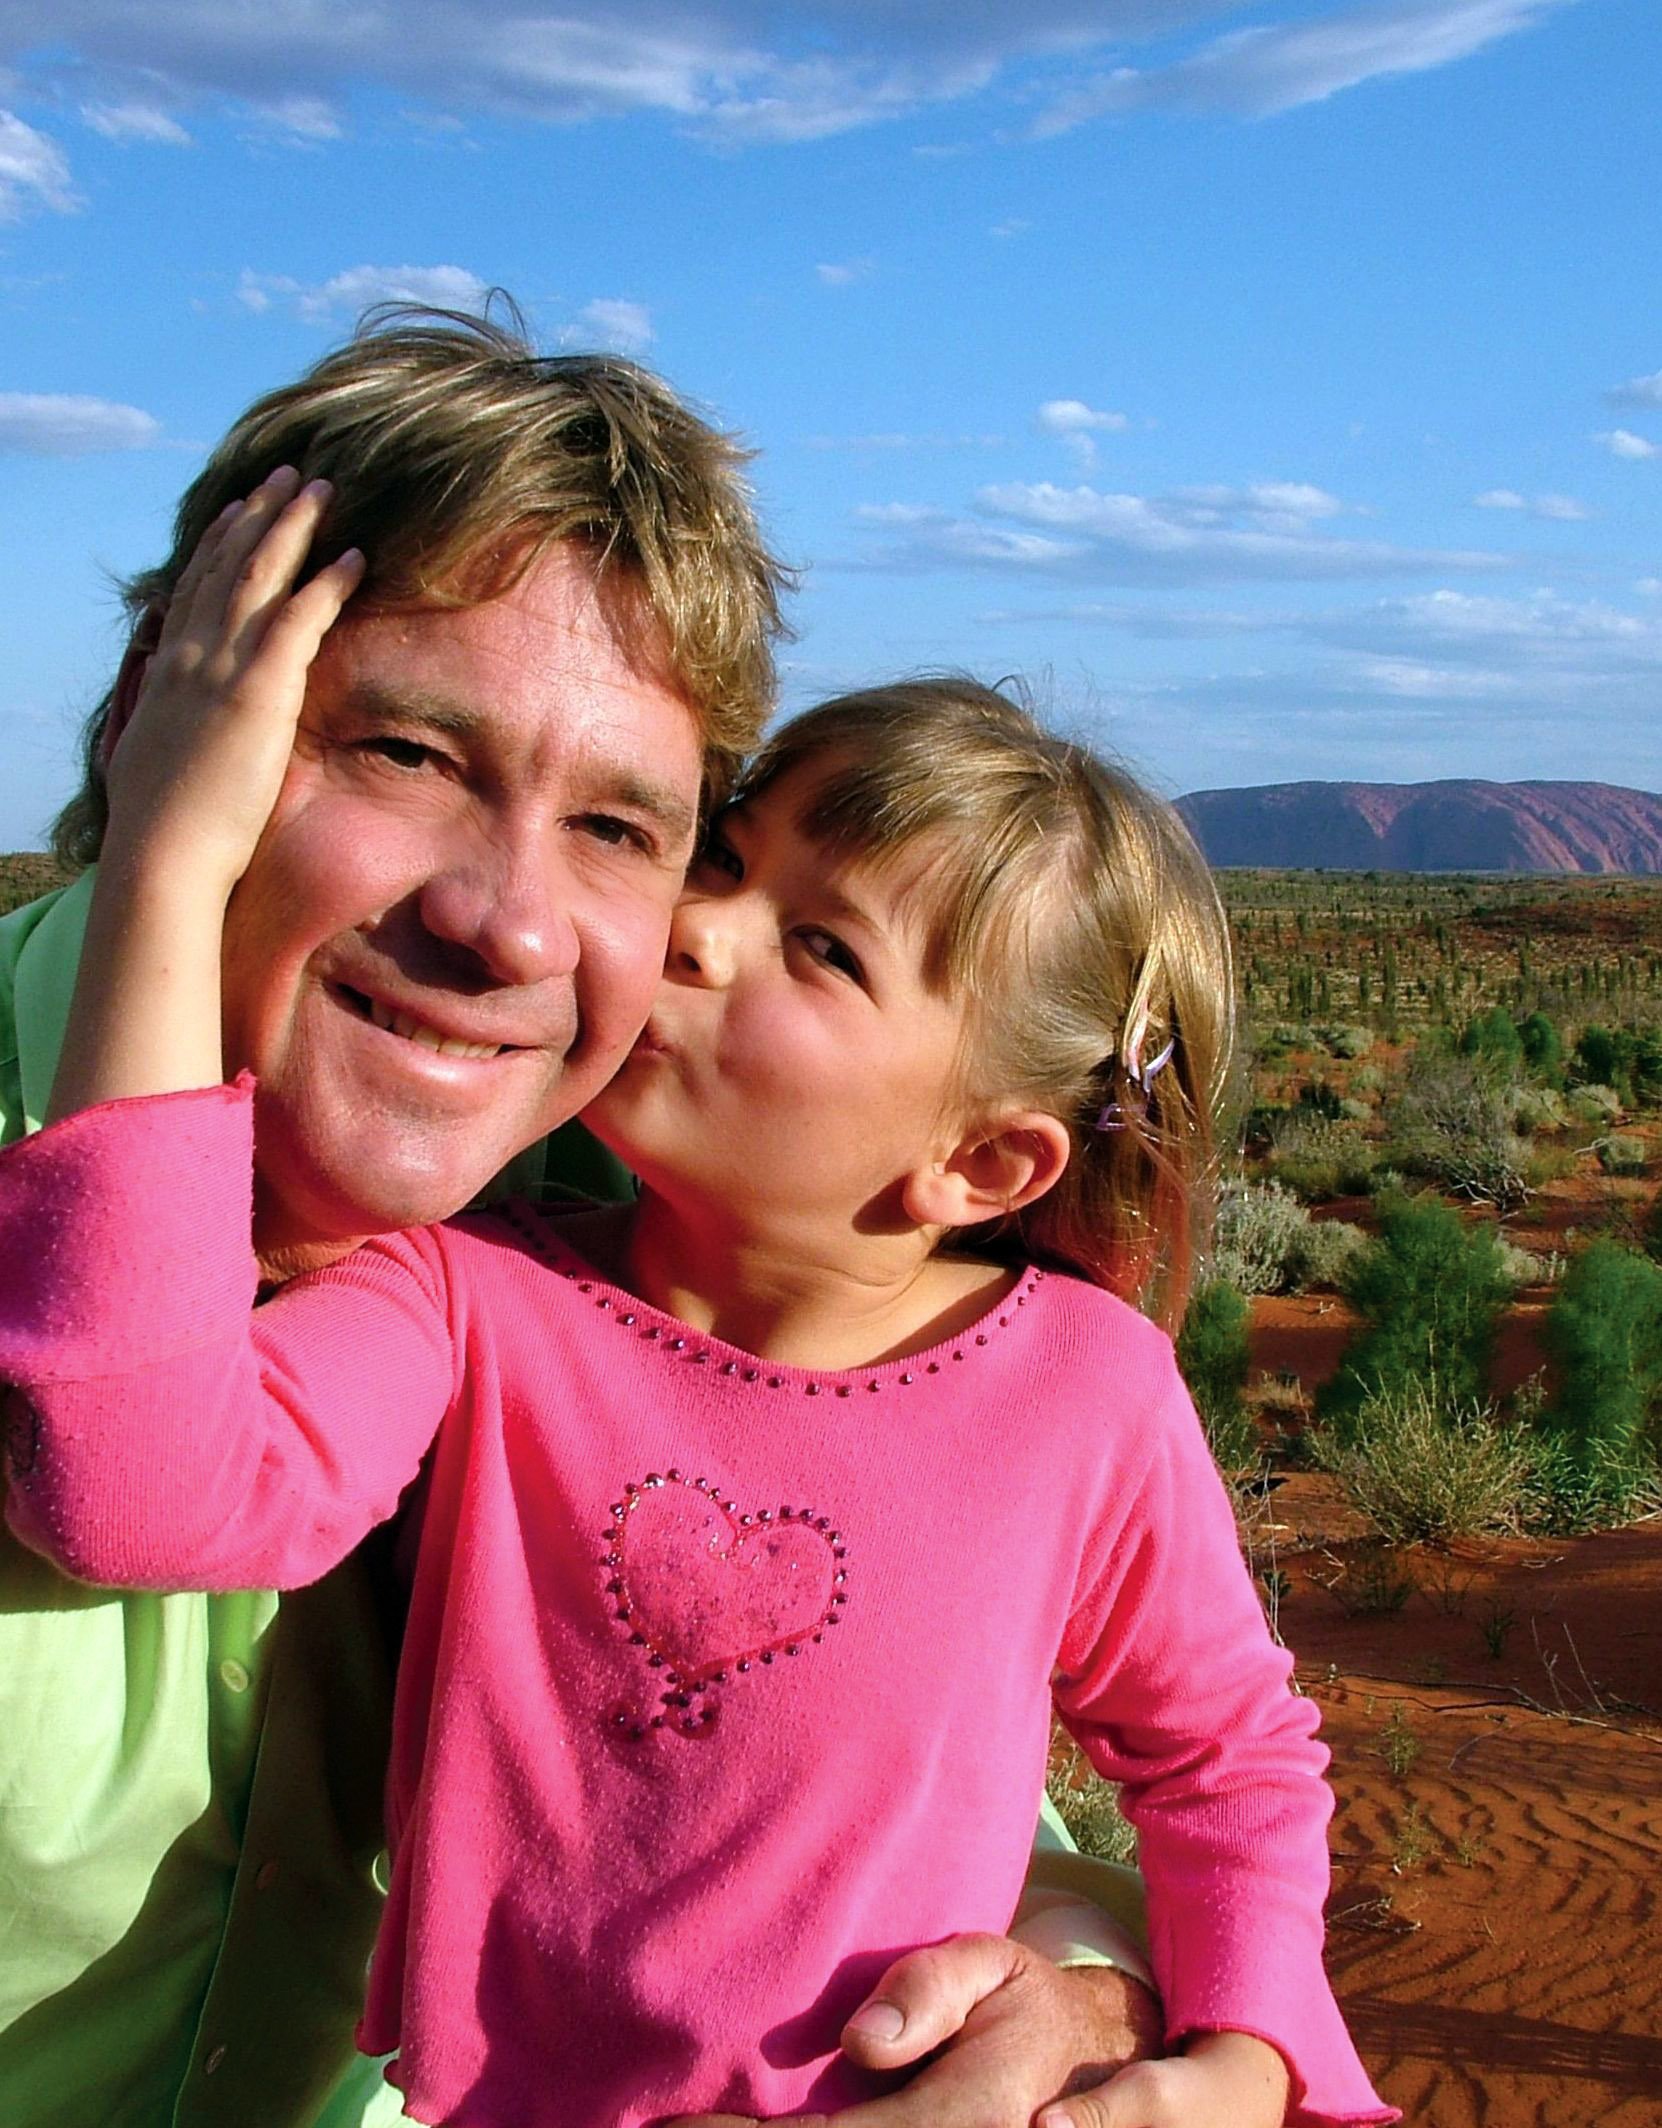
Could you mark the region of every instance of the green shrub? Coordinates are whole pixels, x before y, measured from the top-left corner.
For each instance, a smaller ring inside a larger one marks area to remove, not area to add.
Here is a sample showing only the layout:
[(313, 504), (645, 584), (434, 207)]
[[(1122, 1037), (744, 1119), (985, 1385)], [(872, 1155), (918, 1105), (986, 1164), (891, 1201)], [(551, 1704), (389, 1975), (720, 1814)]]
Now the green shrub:
[(1452, 1208), (1434, 1201), (1396, 1198), (1381, 1206), (1379, 1239), (1360, 1253), (1345, 1280), (1344, 1293), (1363, 1321), (1317, 1406), (1345, 1428), (1370, 1398), (1404, 1395), (1420, 1383), (1436, 1380), (1447, 1408), (1481, 1402), (1486, 1394), (1489, 1360), (1498, 1312), (1512, 1292), (1494, 1230), (1485, 1227), (1468, 1231)]
[(1523, 1520), (1528, 1528), (1551, 1534), (1572, 1534), (1620, 1526), (1662, 1510), (1662, 1491), (1655, 1458), (1641, 1449), (1616, 1450), (1597, 1442), (1580, 1447), (1558, 1435), (1543, 1433), (1536, 1438), (1532, 1468), (1523, 1503)]
[(1333, 1057), (1345, 1060), (1354, 1060), (1367, 1056), (1374, 1046), (1375, 1036), (1369, 1028), (1353, 1025), (1333, 1025), (1317, 1028), (1315, 1032), (1323, 1045)]
[(1441, 1541), (1517, 1527), (1532, 1467), (1529, 1437), (1497, 1423), (1492, 1405), (1445, 1401), (1435, 1380), (1416, 1381), (1364, 1401), (1343, 1436), (1324, 1430), (1315, 1437), (1314, 1459), (1337, 1477), (1348, 1499), (1391, 1542)]
[(1577, 1079), (1585, 1083), (1617, 1087), (1624, 1076), (1622, 1046), (1618, 1035), (1603, 1026), (1591, 1025), (1582, 1030), (1575, 1047), (1574, 1066)]
[(1568, 1106), (1571, 1116), (1577, 1121), (1596, 1124), (1615, 1121), (1622, 1113), (1622, 1101), (1615, 1088), (1607, 1084), (1584, 1084), (1574, 1089), (1568, 1097)]
[(1249, 1304), (1236, 1288), (1215, 1278), (1199, 1287), (1189, 1304), (1176, 1346), (1179, 1364), (1203, 1422), (1216, 1460), (1226, 1472), (1241, 1471), (1257, 1461), (1257, 1437), (1242, 1400), (1249, 1362)]
[(1516, 1097), (1513, 1118), (1515, 1129), (1525, 1133), (1558, 1131), (1566, 1127), (1570, 1119), (1565, 1097), (1556, 1089), (1549, 1087), (1526, 1087), (1519, 1090)]
[(1524, 1052), (1519, 1030), (1506, 1010), (1497, 1006), (1469, 1021), (1462, 1033), (1459, 1046), (1461, 1054), (1472, 1057), (1482, 1057), (1510, 1076), (1524, 1063)]
[(1294, 1110), (1271, 1128), (1271, 1160), (1275, 1177), (1309, 1203), (1367, 1192), (1375, 1164), (1375, 1151), (1357, 1128), (1312, 1111)]
[(1543, 1011), (1535, 1010), (1519, 1025), (1518, 1034), (1525, 1064), (1535, 1076), (1549, 1086), (1559, 1085), (1563, 1074), (1563, 1056), (1561, 1039), (1554, 1023)]
[(1047, 1772), (1046, 1792), (1080, 1851), (1097, 1859), (1123, 1864), (1135, 1863), (1137, 1852), (1137, 1834), (1119, 1807), (1117, 1785), (1100, 1778), (1076, 1745), (1065, 1759)]
[(1662, 1266), (1633, 1250), (1601, 1238), (1572, 1260), (1543, 1325), (1543, 1340), (1556, 1369), (1557, 1387), (1540, 1420), (1541, 1429), (1561, 1442), (1571, 1461), (1590, 1471), (1603, 1456), (1621, 1463), (1647, 1452), (1647, 1432), (1662, 1411)]
[(1219, 1196), (1212, 1262), (1214, 1276), (1245, 1295), (1286, 1291), (1293, 1282), (1299, 1247), (1310, 1220), (1302, 1204), (1286, 1187), (1273, 1180), (1259, 1185), (1239, 1177), (1225, 1184)]
[(1290, 1282), (1296, 1290), (1341, 1290), (1360, 1253), (1371, 1244), (1364, 1229), (1344, 1220), (1309, 1220), (1293, 1245)]
[(1662, 1264), (1662, 1191), (1653, 1200), (1641, 1230), (1642, 1242), (1647, 1257)]
[(1632, 1135), (1611, 1134), (1596, 1141), (1594, 1149), (1600, 1165), (1605, 1173), (1621, 1176), (1632, 1176), (1642, 1173), (1646, 1162), (1646, 1147), (1643, 1140)]
[(1476, 1202), (1491, 1203), (1506, 1211), (1527, 1198), (1526, 1149), (1512, 1128), (1517, 1101), (1513, 1084), (1485, 1057), (1446, 1055), (1422, 1045), (1416, 1052), (1392, 1114), (1393, 1152), (1398, 1164)]

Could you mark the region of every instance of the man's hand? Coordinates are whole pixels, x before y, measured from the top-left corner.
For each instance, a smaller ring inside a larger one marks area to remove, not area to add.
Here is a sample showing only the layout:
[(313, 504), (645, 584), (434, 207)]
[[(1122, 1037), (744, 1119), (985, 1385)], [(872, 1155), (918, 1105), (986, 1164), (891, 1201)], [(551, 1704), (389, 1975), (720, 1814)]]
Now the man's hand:
[[(843, 2049), (850, 2059), (872, 2069), (893, 2070), (912, 2065), (936, 2049), (943, 2050), (903, 2090), (838, 2113), (837, 2128), (1025, 2128), (1047, 2101), (1097, 2088), (1125, 2063), (1157, 2054), (1162, 2038), (1160, 2010), (1152, 1992), (1125, 1974), (1106, 1968), (1060, 1969), (1016, 1941), (992, 1936), (965, 1936), (910, 1954), (894, 1964), (843, 2031)], [(672, 2128), (751, 2128), (734, 2116), (702, 2116), (672, 2124)]]

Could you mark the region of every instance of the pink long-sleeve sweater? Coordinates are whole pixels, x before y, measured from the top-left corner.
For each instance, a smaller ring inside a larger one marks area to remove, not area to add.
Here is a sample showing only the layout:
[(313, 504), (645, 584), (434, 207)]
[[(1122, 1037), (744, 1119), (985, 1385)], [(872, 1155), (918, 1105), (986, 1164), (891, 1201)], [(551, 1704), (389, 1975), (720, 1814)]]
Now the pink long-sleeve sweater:
[(963, 1929), (1003, 1929), (1020, 1892), (1053, 1701), (1140, 1827), (1157, 1973), (1172, 2034), (1236, 2027), (1274, 2041), (1293, 2066), (1299, 2123), (1389, 2120), (1354, 2053), (1321, 1970), (1327, 1793), (1313, 1707), (1292, 1694), (1238, 1552), (1231, 1514), (1165, 1339), (1134, 1312), (1086, 1284), (1029, 1270), (977, 1325), (929, 1353), (845, 1374), (766, 1363), (690, 1330), (595, 1276), (535, 1211), (481, 1216), (375, 1243), (258, 1308), (248, 1235), (252, 1107), (246, 1085), (91, 1110), (0, 1154), (0, 1378), (7, 1382), (8, 1516), (20, 1537), (84, 1579), (157, 1587), (293, 1586), (319, 1574), (392, 1510), (436, 1435), (399, 1684), (388, 1806), (396, 1863), (360, 2040), (388, 2052), (412, 2118), (462, 2128), (627, 2128), (678, 2112), (832, 2110), (873, 2089), (834, 2055), (839, 2026), (897, 1953)]

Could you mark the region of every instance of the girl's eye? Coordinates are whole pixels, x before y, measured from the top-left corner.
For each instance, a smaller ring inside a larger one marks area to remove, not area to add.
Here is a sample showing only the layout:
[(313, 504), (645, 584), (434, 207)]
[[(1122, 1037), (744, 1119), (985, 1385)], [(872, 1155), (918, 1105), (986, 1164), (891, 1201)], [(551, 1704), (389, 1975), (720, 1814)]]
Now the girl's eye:
[(695, 860), (696, 866), (709, 869), (734, 882), (742, 881), (744, 874), (743, 863), (734, 847), (713, 831), (705, 840)]
[(846, 944), (833, 933), (816, 927), (804, 927), (796, 934), (811, 955), (818, 961), (857, 982), (864, 982), (864, 971), (859, 959)]

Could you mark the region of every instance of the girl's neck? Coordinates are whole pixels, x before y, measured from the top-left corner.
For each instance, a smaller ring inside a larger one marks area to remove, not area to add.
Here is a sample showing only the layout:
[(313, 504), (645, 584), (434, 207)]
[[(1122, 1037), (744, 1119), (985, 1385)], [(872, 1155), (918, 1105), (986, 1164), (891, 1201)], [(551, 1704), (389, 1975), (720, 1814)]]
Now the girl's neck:
[(575, 1246), (609, 1277), (637, 1297), (699, 1331), (762, 1358), (802, 1368), (849, 1369), (899, 1359), (947, 1340), (982, 1315), (1015, 1276), (1001, 1265), (934, 1253), (932, 1237), (918, 1231), (836, 1236), (772, 1235), (730, 1224), (714, 1228), (647, 1190), (634, 1205), (575, 1215), (569, 1227)]

